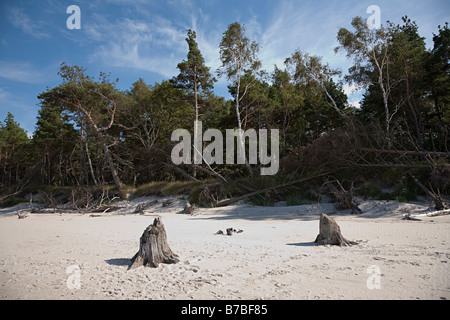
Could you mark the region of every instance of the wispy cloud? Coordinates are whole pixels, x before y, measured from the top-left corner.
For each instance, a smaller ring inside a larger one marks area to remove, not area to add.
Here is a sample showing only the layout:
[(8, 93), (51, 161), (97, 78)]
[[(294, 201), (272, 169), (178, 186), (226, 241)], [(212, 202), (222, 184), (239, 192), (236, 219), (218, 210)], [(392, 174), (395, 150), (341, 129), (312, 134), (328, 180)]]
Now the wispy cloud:
[(34, 67), (28, 63), (22, 62), (12, 62), (0, 61), (0, 78), (4, 78), (8, 80), (13, 81), (24, 83), (35, 84), (45, 83), (49, 77), (47, 72), (42, 71), (38, 70)]
[(175, 26), (167, 19), (156, 16), (150, 21), (127, 18), (117, 23), (110, 23), (105, 17), (97, 16), (96, 23), (86, 24), (85, 29), (89, 39), (94, 40), (97, 44), (90, 58), (93, 61), (100, 61), (118, 67), (128, 67), (158, 73), (166, 77), (174, 76), (176, 70), (176, 66), (185, 51), (184, 39), (186, 35), (184, 30)]
[[(213, 73), (220, 65), (219, 54), (219, 44), (223, 33), (228, 25), (213, 18), (216, 13), (210, 11), (192, 0), (171, 0), (165, 2), (164, 6), (157, 8), (152, 7), (150, 2), (148, 9), (128, 8), (127, 17), (118, 21), (100, 12), (84, 24), (84, 31), (94, 48), (90, 56), (90, 62), (100, 62), (117, 67), (125, 67), (157, 73), (166, 78), (171, 78), (178, 73), (177, 64), (186, 59), (188, 47), (185, 40), (187, 29), (192, 29), (196, 31), (198, 44), (207, 65)], [(110, 0), (114, 3), (121, 4), (122, 0)]]
[(0, 88), (0, 102), (4, 102), (9, 96), (9, 94), (4, 88)]
[(6, 9), (7, 13), (6, 15), (9, 22), (15, 27), (19, 29), (26, 34), (30, 35), (38, 39), (46, 38), (50, 37), (50, 34), (44, 31), (44, 23), (41, 21), (32, 20), (28, 14), (22, 9), (18, 7), (11, 7)]
[(262, 33), (261, 40), (262, 49), (261, 54), (265, 67), (271, 70), (275, 64), (279, 67), (283, 65), (285, 58), (289, 57), (297, 48), (308, 53), (324, 57), (324, 62), (329, 62), (333, 68), (334, 63), (340, 64), (343, 61), (345, 61), (345, 57), (336, 56), (333, 50), (337, 43), (336, 38), (338, 27), (343, 25), (351, 19), (353, 13), (349, 10), (348, 15), (336, 14), (340, 10), (336, 9), (338, 5), (343, 5), (344, 0), (338, 4), (334, 2), (300, 1), (285, 0), (280, 1), (273, 13), (270, 21), (266, 26)]

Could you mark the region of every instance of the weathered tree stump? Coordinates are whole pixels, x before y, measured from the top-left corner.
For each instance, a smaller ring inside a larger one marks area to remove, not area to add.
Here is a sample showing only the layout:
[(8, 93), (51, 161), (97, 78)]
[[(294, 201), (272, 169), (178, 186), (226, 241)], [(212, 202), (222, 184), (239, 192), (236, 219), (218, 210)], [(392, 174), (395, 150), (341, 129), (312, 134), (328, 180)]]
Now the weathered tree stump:
[(160, 217), (156, 217), (153, 224), (146, 228), (140, 239), (140, 247), (138, 251), (131, 260), (131, 264), (128, 269), (134, 269), (143, 266), (148, 266), (156, 269), (160, 263), (170, 264), (179, 263), (178, 255), (172, 252), (167, 242), (167, 237), (165, 229)]
[(341, 231), (339, 226), (333, 219), (329, 217), (325, 214), (322, 214), (320, 218), (319, 230), (319, 234), (316, 238), (315, 242), (319, 245), (332, 245), (347, 246), (357, 244), (356, 242), (350, 241), (346, 239), (342, 236)]
[(184, 208), (183, 213), (183, 214), (187, 214), (192, 215), (194, 213), (195, 209), (195, 204), (193, 204), (191, 205), (188, 201)]
[(144, 211), (151, 207), (153, 205), (157, 204), (158, 202), (159, 201), (155, 199), (155, 200), (149, 202), (143, 203), (138, 204), (134, 212), (134, 213), (143, 215), (145, 213)]
[(134, 212), (134, 213), (138, 214), (142, 214), (140, 215), (144, 214), (144, 211), (146, 208), (147, 207), (146, 204), (138, 204)]
[(174, 200), (176, 199), (173, 198), (165, 200), (162, 204), (162, 207), (167, 207), (171, 205), (176, 201)]

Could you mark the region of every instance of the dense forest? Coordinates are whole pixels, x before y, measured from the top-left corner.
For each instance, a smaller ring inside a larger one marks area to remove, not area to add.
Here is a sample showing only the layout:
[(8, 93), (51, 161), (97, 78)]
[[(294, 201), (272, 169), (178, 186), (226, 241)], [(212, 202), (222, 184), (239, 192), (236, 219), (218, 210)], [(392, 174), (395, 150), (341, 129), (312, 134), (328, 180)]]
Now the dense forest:
[[(114, 190), (123, 195), (122, 191), (162, 182), (192, 181), (200, 192), (205, 184), (222, 183), (225, 189), (211, 198), (217, 200), (261, 190), (262, 204), (287, 194), (304, 192), (304, 184), (289, 183), (307, 177), (318, 178), (313, 182), (319, 187), (332, 180), (334, 190), (358, 190), (372, 196), (376, 193), (366, 182), (375, 180), (390, 187), (403, 199), (410, 200), (420, 193), (439, 198), (450, 193), (450, 136), (450, 31), (446, 22), (433, 37), (434, 48), (427, 50), (424, 38), (419, 35), (417, 24), (406, 17), (397, 25), (388, 22), (379, 29), (369, 29), (362, 17), (355, 17), (350, 29), (341, 28), (337, 33), (338, 47), (334, 50), (345, 53), (353, 64), (345, 75), (334, 69), (319, 57), (297, 50), (287, 57), (283, 67), (277, 66), (272, 70), (262, 70), (258, 54), (260, 45), (246, 36), (245, 26), (233, 22), (225, 32), (219, 46), (221, 67), (213, 71), (206, 65), (197, 44), (195, 31), (187, 30), (188, 57), (178, 64), (179, 75), (152, 85), (138, 78), (126, 92), (117, 88), (118, 81), (105, 72), (94, 78), (81, 66), (62, 63), (59, 72), (62, 81), (57, 87), (49, 88), (38, 96), (39, 111), (33, 137), (29, 138), (10, 112), (0, 127), (0, 188), (3, 201), (24, 197), (28, 193), (55, 188)], [(171, 160), (172, 143), (171, 134), (175, 129), (184, 128), (194, 133), (194, 120), (202, 120), (203, 129), (273, 129), (279, 129), (280, 165), (278, 175), (271, 177), (259, 177), (261, 164), (234, 165), (230, 164), (174, 165)], [(345, 83), (366, 90), (360, 107), (351, 106), (343, 89)], [(214, 93), (215, 76), (226, 78), (232, 99), (226, 99)], [(284, 184), (289, 191), (282, 192), (272, 188)]]

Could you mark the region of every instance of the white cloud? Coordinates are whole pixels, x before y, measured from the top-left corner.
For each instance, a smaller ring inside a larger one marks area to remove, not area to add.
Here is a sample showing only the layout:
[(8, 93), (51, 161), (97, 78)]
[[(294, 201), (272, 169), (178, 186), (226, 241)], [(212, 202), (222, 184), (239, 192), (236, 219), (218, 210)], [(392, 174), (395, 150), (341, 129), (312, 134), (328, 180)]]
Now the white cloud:
[(361, 102), (359, 101), (350, 101), (349, 104), (350, 106), (358, 109), (361, 107)]
[(47, 73), (37, 70), (31, 65), (27, 63), (21, 63), (0, 61), (0, 78), (4, 78), (9, 80), (18, 82), (35, 84), (44, 83), (48, 78)]
[(90, 39), (100, 43), (96, 48), (90, 59), (96, 61), (100, 61), (118, 67), (128, 67), (158, 73), (166, 77), (171, 77), (175, 75), (177, 65), (181, 60), (185, 54), (185, 30), (176, 27), (168, 20), (164, 18), (156, 16), (150, 21), (146, 21), (127, 19), (115, 24), (111, 23), (103, 17), (97, 16), (97, 23), (87, 24), (85, 28), (88, 36)]
[[(334, 49), (338, 44), (336, 39), (338, 28), (345, 25), (350, 22), (357, 12), (356, 6), (346, 1), (334, 2), (282, 0), (278, 4), (273, 12), (271, 17), (262, 30), (260, 40), (261, 48), (261, 58), (263, 62), (263, 66), (267, 71), (272, 71), (274, 65), (282, 67), (286, 58), (288, 58), (297, 49), (323, 58), (323, 63), (329, 63), (331, 68), (341, 68), (344, 72), (348, 66), (348, 62), (344, 54), (335, 54)], [(345, 7), (351, 8), (343, 13)]]
[(345, 84), (343, 87), (343, 91), (346, 95), (350, 95), (356, 93), (354, 92), (360, 91), (355, 83), (350, 85), (349, 84)]
[(7, 15), (8, 19), (13, 25), (15, 27), (21, 30), (25, 33), (39, 39), (51, 37), (48, 33), (42, 30), (43, 29), (43, 25), (42, 21), (35, 21), (31, 20), (29, 16), (21, 9), (17, 7), (12, 7), (7, 9)]
[(351, 106), (359, 109), (361, 106), (361, 102), (363, 94), (365, 90), (358, 87), (358, 86), (354, 84), (348, 85), (350, 84), (345, 84), (343, 87), (343, 91), (348, 97), (349, 103), (348, 101), (349, 106)]

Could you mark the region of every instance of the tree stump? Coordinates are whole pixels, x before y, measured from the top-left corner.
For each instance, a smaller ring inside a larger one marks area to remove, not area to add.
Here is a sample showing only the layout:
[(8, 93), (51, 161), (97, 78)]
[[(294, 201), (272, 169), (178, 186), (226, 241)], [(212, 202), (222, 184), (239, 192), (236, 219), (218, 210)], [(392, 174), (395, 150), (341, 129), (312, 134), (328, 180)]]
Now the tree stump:
[(356, 244), (356, 242), (350, 241), (346, 239), (342, 236), (341, 231), (339, 226), (333, 219), (329, 217), (325, 214), (321, 214), (319, 228), (319, 234), (316, 238), (315, 242), (319, 245), (332, 245), (347, 246)]
[(167, 207), (171, 205), (175, 202), (175, 200), (173, 197), (172, 199), (168, 199), (166, 200), (162, 203), (162, 207)]
[(140, 215), (144, 214), (144, 210), (146, 209), (146, 205), (144, 204), (138, 204), (134, 212), (134, 213), (138, 214), (142, 214)]
[(128, 270), (137, 268), (141, 266), (148, 266), (156, 269), (160, 263), (170, 264), (179, 263), (178, 255), (172, 252), (167, 242), (167, 237), (165, 229), (160, 216), (154, 219), (153, 224), (146, 228), (140, 239), (140, 246), (139, 250), (131, 260), (131, 264)]
[(194, 213), (195, 209), (195, 204), (193, 204), (191, 205), (188, 201), (184, 208), (183, 213), (184, 214), (192, 215)]

